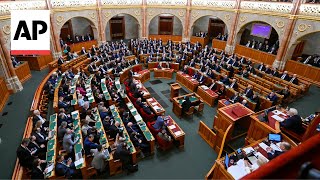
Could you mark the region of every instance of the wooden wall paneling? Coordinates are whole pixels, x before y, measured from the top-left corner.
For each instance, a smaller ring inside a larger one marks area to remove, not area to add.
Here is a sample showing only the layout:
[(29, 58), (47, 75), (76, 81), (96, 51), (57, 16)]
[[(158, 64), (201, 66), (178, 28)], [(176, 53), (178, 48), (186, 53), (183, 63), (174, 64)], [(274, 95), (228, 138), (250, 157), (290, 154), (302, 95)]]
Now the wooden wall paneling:
[(23, 63), (16, 68), (15, 69), (16, 74), (21, 82), (22, 83), (23, 83), (30, 78), (31, 78), (31, 74), (29, 66), (27, 61), (24, 61)]
[(6, 84), (5, 80), (1, 77), (0, 78), (0, 97), (1, 95), (0, 102), (0, 111), (1, 113), (9, 97), (9, 91), (6, 85)]

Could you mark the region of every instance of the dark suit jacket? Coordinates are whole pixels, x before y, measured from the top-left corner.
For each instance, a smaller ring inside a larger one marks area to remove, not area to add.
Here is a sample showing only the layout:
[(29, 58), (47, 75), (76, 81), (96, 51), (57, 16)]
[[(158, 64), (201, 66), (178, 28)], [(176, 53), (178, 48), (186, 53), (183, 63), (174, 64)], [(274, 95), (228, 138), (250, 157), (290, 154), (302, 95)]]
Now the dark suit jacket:
[(231, 87), (232, 83), (230, 83), (230, 86), (231, 88), (236, 89), (238, 88), (238, 85), (236, 81), (235, 84)]
[(281, 126), (282, 126), (289, 130), (296, 132), (298, 134), (304, 133), (303, 132), (302, 121), (300, 116), (298, 115), (294, 115), (294, 116), (287, 118), (285, 121), (281, 122)]
[(240, 97), (238, 96), (233, 95), (232, 98), (231, 96), (229, 100), (234, 103), (235, 103), (240, 101)]
[(251, 88), (248, 92), (248, 88), (247, 87), (244, 91), (244, 93), (246, 97), (251, 98), (253, 95), (253, 91)]
[(275, 150), (274, 154), (270, 153), (266, 153), (268, 154), (268, 159), (270, 160), (275, 158), (285, 152), (281, 151), (279, 151)]
[(19, 163), (24, 167), (31, 169), (32, 167), (32, 165), (34, 158), (28, 150), (24, 148), (20, 145), (19, 146), (16, 152), (17, 156), (19, 159)]
[(289, 79), (289, 75), (287, 74), (283, 77), (285, 78), (282, 78), (283, 74), (279, 75), (279, 78), (283, 79), (288, 81)]
[(36, 167), (33, 167), (32, 170), (31, 175), (31, 179), (44, 179), (44, 176), (43, 171)]
[(59, 58), (58, 61), (58, 65), (60, 65), (64, 63), (64, 60), (61, 58)]
[(296, 85), (298, 85), (298, 79), (296, 78), (294, 79), (292, 78), (294, 77), (290, 78), (289, 82), (290, 81), (293, 79), (293, 80), (292, 83)]
[(182, 111), (187, 112), (191, 106), (191, 101), (189, 100), (185, 100), (182, 104)]
[(148, 106), (143, 106), (143, 110), (145, 113), (150, 115), (151, 113), (152, 115), (152, 112)]
[(267, 98), (271, 100), (269, 101), (272, 101), (272, 105), (275, 105), (277, 101), (278, 97), (275, 95), (272, 97), (271, 98), (269, 94), (267, 97)]
[(36, 138), (36, 142), (39, 144), (46, 144), (47, 140), (46, 139), (47, 136), (45, 134), (41, 133), (40, 133), (43, 137), (43, 138), (39, 135), (37, 133), (33, 132), (32, 135), (34, 135)]
[(59, 176), (64, 176), (68, 178), (72, 177), (73, 174), (74, 176), (75, 172), (75, 171), (69, 167), (64, 164), (57, 162), (56, 165), (55, 169), (55, 173)]

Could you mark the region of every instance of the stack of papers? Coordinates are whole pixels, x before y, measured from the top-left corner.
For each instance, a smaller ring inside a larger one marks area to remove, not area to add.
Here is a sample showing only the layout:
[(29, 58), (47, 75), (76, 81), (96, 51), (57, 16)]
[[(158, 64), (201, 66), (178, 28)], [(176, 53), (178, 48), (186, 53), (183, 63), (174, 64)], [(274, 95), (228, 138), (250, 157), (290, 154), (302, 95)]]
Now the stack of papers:
[(181, 131), (177, 131), (173, 133), (177, 136), (180, 136), (182, 134)]
[(167, 127), (170, 129), (175, 129), (176, 127), (174, 124)]
[(142, 117), (138, 114), (135, 116), (133, 117), (137, 120), (135, 121), (141, 121), (142, 119)]
[(205, 90), (209, 89), (207, 86), (203, 85), (201, 87)]
[(153, 106), (157, 105), (157, 102), (154, 102), (150, 104)]
[(54, 164), (51, 164), (51, 165), (47, 167), (48, 171), (48, 173), (52, 172), (53, 168), (54, 168)]
[(266, 151), (268, 150), (266, 150), (269, 146), (268, 147), (265, 143), (261, 142), (263, 143), (259, 143), (259, 146)]
[(76, 168), (79, 164), (80, 165), (84, 163), (84, 159), (82, 158), (79, 159), (74, 162), (75, 167), (76, 165)]
[(250, 152), (255, 151), (252, 147), (248, 147), (243, 149), (246, 153), (247, 154), (252, 153)]
[(283, 122), (285, 120), (283, 118), (277, 115), (272, 115), (271, 117), (275, 119), (275, 120), (279, 122)]
[(270, 146), (271, 148), (278, 151), (283, 151), (275, 144), (271, 143)]

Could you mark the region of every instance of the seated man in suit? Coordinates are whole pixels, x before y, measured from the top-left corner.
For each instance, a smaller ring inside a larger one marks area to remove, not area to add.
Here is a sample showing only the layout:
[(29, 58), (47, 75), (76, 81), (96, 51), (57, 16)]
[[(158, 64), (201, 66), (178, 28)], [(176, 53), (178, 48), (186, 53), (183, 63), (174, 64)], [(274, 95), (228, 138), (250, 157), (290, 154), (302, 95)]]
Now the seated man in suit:
[(21, 63), (22, 62), (18, 61), (16, 57), (12, 56), (11, 58), (12, 62), (14, 68), (18, 67)]
[(117, 147), (114, 153), (114, 159), (120, 159), (121, 163), (122, 161), (123, 167), (123, 168), (127, 170), (132, 169), (131, 157), (130, 152), (130, 147), (128, 147), (126, 143), (120, 143)]
[(33, 119), (33, 127), (35, 125), (37, 121), (41, 121), (42, 126), (43, 126), (47, 127), (48, 125), (48, 121), (44, 118), (42, 117), (39, 110), (34, 110), (33, 113), (34, 114)]
[(212, 83), (208, 88), (212, 90), (213, 91), (217, 91), (218, 86), (217, 85), (217, 84), (214, 79), (212, 79)]
[(139, 98), (141, 97), (137, 98), (136, 103), (138, 106), (142, 108), (144, 105), (142, 102), (141, 98)]
[(278, 92), (279, 94), (284, 96), (283, 99), (287, 99), (290, 95), (290, 92), (287, 86), (284, 86), (286, 87)]
[(136, 132), (131, 132), (130, 134), (130, 138), (134, 146), (139, 148), (141, 150), (141, 154), (140, 154), (143, 159), (146, 156), (143, 154), (148, 153), (149, 149), (149, 144), (146, 142), (141, 134)]
[(91, 154), (91, 150), (94, 149), (96, 149), (98, 145), (99, 144), (97, 144), (93, 142), (94, 140), (94, 135), (90, 134), (89, 136), (85, 138), (84, 145), (85, 154), (87, 155)]
[(48, 140), (52, 138), (50, 137), (48, 137), (45, 133), (41, 132), (41, 128), (36, 128), (34, 132), (31, 134), (36, 137), (36, 142), (39, 144), (44, 144), (46, 145)]
[(281, 125), (281, 126), (298, 134), (302, 134), (303, 132), (302, 120), (300, 116), (298, 115), (298, 111), (296, 109), (292, 108), (291, 107), (287, 113), (289, 117), (279, 124)]
[(217, 92), (219, 99), (221, 99), (225, 97), (226, 93), (225, 87), (226, 86), (222, 85)]
[(33, 155), (36, 153), (36, 150), (32, 151), (31, 152), (28, 148), (29, 142), (30, 144), (30, 139), (28, 138), (24, 138), (21, 143), (17, 149), (16, 153), (18, 158), (19, 158), (19, 162), (21, 166), (26, 167), (24, 168), (32, 169), (32, 163), (34, 159), (35, 159)]
[(257, 93), (254, 93), (252, 97), (250, 98), (251, 100), (252, 101), (256, 103), (256, 106), (254, 111), (258, 111), (260, 107), (260, 101), (259, 97)]
[(153, 113), (150, 108), (145, 102), (143, 106), (143, 110), (146, 114), (150, 115), (154, 114)]
[(287, 71), (284, 71), (284, 73), (280, 75), (280, 78), (287, 81), (290, 79)]
[(222, 79), (219, 80), (225, 85), (229, 85), (230, 84), (229, 77), (226, 75), (224, 75)]
[(260, 62), (262, 63), (256, 68), (260, 71), (265, 71), (266, 67), (265, 69), (264, 63)]
[(268, 101), (269, 99), (272, 103), (272, 105), (275, 105), (277, 102), (278, 97), (277, 96), (274, 92), (272, 92), (266, 97)]
[(65, 62), (63, 57), (61, 55), (58, 59), (58, 65), (61, 65)]
[(193, 76), (191, 77), (194, 79), (198, 79), (200, 75), (200, 73), (199, 72), (195, 72)]
[(229, 101), (232, 103), (236, 103), (240, 101), (239, 93), (237, 92), (235, 92), (235, 94), (229, 98)]
[(59, 98), (58, 105), (59, 110), (61, 108), (68, 109), (70, 105), (70, 102), (68, 102), (64, 101), (64, 99), (61, 95)]
[(247, 100), (243, 99), (245, 100), (242, 100), (241, 104), (246, 107), (249, 108), (249, 104), (248, 104)]
[(120, 124), (117, 120), (113, 125), (111, 125), (109, 129), (109, 133), (108, 133), (110, 136), (110, 138), (115, 139), (118, 133), (120, 133), (122, 130), (120, 126)]
[(63, 155), (58, 155), (57, 158), (55, 170), (56, 175), (59, 176), (63, 176), (69, 179), (70, 178), (74, 178), (77, 174), (77, 172), (73, 162), (72, 163), (72, 159), (70, 158), (67, 160), (65, 160)]
[(251, 98), (253, 94), (253, 92), (252, 87), (253, 89), (252, 85), (248, 85), (246, 89), (245, 89), (243, 93), (246, 97)]
[(203, 74), (201, 73), (199, 73), (199, 75), (197, 79), (200, 84), (202, 84), (204, 82), (205, 78)]
[(247, 80), (249, 78), (249, 74), (247, 70), (245, 69), (239, 74), (243, 76), (242, 77), (246, 78)]
[(191, 102), (189, 98), (189, 96), (185, 96), (184, 98), (184, 102), (183, 100), (181, 107), (182, 105), (182, 112), (188, 112), (191, 106)]
[(298, 78), (296, 76), (298, 75), (294, 74), (289, 81), (289, 82), (294, 84), (297, 85), (298, 85)]
[(269, 160), (273, 159), (282, 154), (290, 150), (291, 149), (291, 145), (289, 143), (285, 142), (281, 142), (280, 145), (280, 149), (283, 151), (278, 151), (271, 148), (272, 147), (267, 147), (266, 152), (267, 150), (268, 158)]
[(236, 79), (232, 79), (231, 81), (231, 85), (230, 83), (229, 88), (232, 88), (236, 90), (238, 89), (238, 85), (236, 81)]

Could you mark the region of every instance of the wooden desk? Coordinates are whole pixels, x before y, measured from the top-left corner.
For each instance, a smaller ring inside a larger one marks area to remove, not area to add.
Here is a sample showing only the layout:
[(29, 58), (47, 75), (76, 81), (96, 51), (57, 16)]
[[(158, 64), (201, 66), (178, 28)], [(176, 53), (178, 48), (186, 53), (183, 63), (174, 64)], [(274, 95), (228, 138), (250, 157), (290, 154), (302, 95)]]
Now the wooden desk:
[(192, 92), (196, 92), (197, 86), (199, 86), (199, 82), (191, 77), (187, 74), (185, 74), (182, 72), (177, 72), (176, 76), (176, 80), (177, 82), (182, 84), (183, 85)]
[[(246, 137), (246, 144), (250, 144), (255, 141), (256, 141), (262, 137), (264, 137), (268, 135), (270, 133), (280, 133), (281, 131), (280, 127), (280, 123), (272, 117), (274, 114), (272, 111), (268, 113), (268, 122), (263, 122), (259, 120), (263, 115), (264, 117), (265, 113), (264, 111), (260, 111), (250, 116), (251, 121), (247, 136)], [(286, 115), (281, 115), (279, 116), (285, 119), (287, 118)], [(283, 109), (279, 111), (285, 114), (286, 113), (284, 109)]]
[(205, 102), (210, 106), (213, 107), (214, 105), (214, 101), (215, 103), (216, 98), (218, 98), (218, 95), (213, 91), (209, 89), (204, 89), (204, 87), (200, 86), (198, 86), (197, 93), (202, 99)]
[(203, 37), (191, 36), (190, 41), (192, 43), (194, 43), (199, 42), (202, 46), (203, 47), (208, 44), (209, 40), (209, 37)]
[(212, 47), (218, 49), (220, 51), (224, 50), (222, 51), (224, 51), (226, 46), (227, 41), (217, 40), (219, 39), (213, 39), (212, 42)]
[(97, 40), (92, 40), (90, 41), (80, 42), (71, 44), (69, 45), (71, 50), (70, 52), (77, 51), (81, 51), (82, 47), (83, 47), (87, 50), (92, 48), (92, 45), (95, 45), (97, 48), (98, 43)]
[(180, 149), (184, 148), (185, 133), (184, 132), (179, 126), (172, 118), (171, 116), (165, 116), (169, 119), (165, 122), (167, 123), (167, 127), (166, 125), (168, 132), (169, 130), (170, 135), (173, 136), (174, 140), (179, 142), (179, 147)]
[(154, 78), (159, 78), (172, 79), (173, 74), (174, 70), (172, 69), (162, 69), (154, 68)]
[(151, 107), (151, 108), (156, 115), (159, 116), (163, 115), (165, 114), (165, 110), (161, 105), (156, 99), (152, 97), (153, 98), (146, 99), (146, 101), (149, 107)]
[(31, 70), (35, 70), (39, 71), (49, 66), (48, 65), (48, 64), (53, 61), (52, 55), (45, 55), (43, 56), (17, 56), (17, 59), (21, 61), (27, 61)]
[(154, 154), (155, 144), (155, 139), (150, 131), (143, 120), (141, 116), (130, 100), (128, 101), (130, 102), (126, 103), (126, 104), (132, 116), (135, 120), (140, 129), (143, 134), (145, 138), (148, 142), (150, 147), (150, 153), (153, 154)]
[[(229, 173), (225, 167), (225, 162), (224, 164), (225, 158), (226, 157), (222, 157), (222, 158), (217, 159), (213, 167), (213, 171), (209, 173), (210, 178), (215, 179), (235, 179), (231, 173)], [(260, 148), (259, 143), (262, 143), (267, 139), (265, 135), (264, 138), (261, 139), (252, 143), (249, 145), (244, 147), (242, 153), (245, 157), (248, 153), (245, 150), (248, 148), (252, 148), (258, 153), (264, 157), (267, 161), (271, 161), (269, 160), (268, 159), (267, 153), (261, 146)], [(289, 138), (283, 134), (281, 134), (283, 137), (283, 142), (288, 142), (291, 146), (293, 148), (297, 147), (297, 144), (295, 143)], [(229, 154), (229, 157), (231, 157), (235, 155), (235, 152)], [(270, 167), (263, 165), (265, 166), (259, 167), (260, 168), (270, 168)]]
[[(231, 137), (231, 135), (237, 123), (237, 127), (240, 126), (244, 129), (248, 129), (250, 124), (250, 121), (249, 116), (254, 113), (253, 111), (247, 108), (241, 104), (239, 103), (234, 103), (236, 104), (231, 104), (227, 106), (220, 108), (218, 108), (217, 118), (214, 119), (214, 122), (213, 127), (217, 132), (217, 146), (220, 146), (221, 144), (224, 133), (229, 126), (229, 125), (233, 125), (232, 126), (227, 137), (226, 141), (228, 141), (237, 137)], [(219, 152), (221, 147), (217, 147), (217, 152)]]
[[(55, 168), (56, 162), (58, 148), (57, 150), (57, 128), (58, 130), (57, 121), (57, 115), (56, 113), (52, 115), (51, 114), (49, 121), (49, 132), (52, 131), (54, 135), (53, 135), (52, 139), (49, 140), (47, 144), (46, 161), (48, 163), (52, 163)], [(45, 174), (45, 177), (50, 179), (55, 177), (55, 169), (54, 167), (52, 171)]]
[(263, 62), (265, 64), (272, 65), (276, 57), (277, 56), (273, 54), (269, 54), (269, 53), (254, 49), (241, 45), (237, 44), (235, 48), (235, 52), (233, 53), (239, 54), (248, 58), (252, 58), (250, 59), (256, 62)]
[(150, 80), (150, 71), (147, 69), (140, 71), (137, 73), (139, 74), (133, 75), (134, 78), (139, 80), (143, 83)]
[(172, 40), (172, 42), (181, 42), (182, 40), (182, 36), (176, 35), (149, 35), (148, 38), (149, 39), (151, 38), (152, 40), (156, 39), (160, 40), (158, 39), (161, 39), (163, 43), (163, 45), (166, 45), (168, 40)]
[(32, 75), (31, 74), (29, 66), (27, 61), (24, 61), (23, 63), (18, 66), (19, 67), (14, 68), (15, 71), (17, 76), (21, 82), (22, 83), (26, 82), (29, 78), (31, 78)]
[[(175, 72), (179, 71), (179, 63), (169, 62), (168, 61), (169, 67), (169, 69), (173, 69)], [(157, 68), (159, 63), (160, 62), (148, 62), (148, 68), (151, 72), (152, 71), (155, 69), (153, 68)]]
[(179, 96), (179, 92), (181, 88), (181, 87), (178, 83), (174, 83), (170, 85), (171, 89), (170, 97), (170, 101), (173, 101), (173, 98)]
[(10, 94), (8, 88), (7, 88), (5, 80), (1, 77), (0, 78), (0, 97), (1, 95), (0, 102), (0, 111), (1, 113), (8, 99)]
[(190, 102), (191, 100), (192, 105), (197, 105), (201, 103), (202, 102), (200, 98), (200, 96), (195, 93), (191, 93), (189, 94), (185, 94), (187, 95), (180, 96), (173, 98), (173, 108), (172, 110), (180, 119), (182, 115), (182, 104), (185, 97), (185, 96), (189, 96)]

